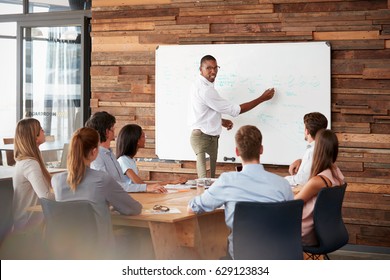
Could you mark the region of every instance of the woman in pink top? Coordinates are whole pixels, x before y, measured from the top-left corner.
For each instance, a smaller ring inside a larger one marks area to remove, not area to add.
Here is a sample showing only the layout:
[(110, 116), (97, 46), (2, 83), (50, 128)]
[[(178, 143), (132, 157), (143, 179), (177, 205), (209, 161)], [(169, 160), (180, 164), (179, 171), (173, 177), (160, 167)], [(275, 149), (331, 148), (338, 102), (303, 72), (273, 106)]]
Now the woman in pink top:
[(344, 177), (340, 170), (335, 164), (338, 153), (338, 139), (334, 132), (328, 129), (324, 129), (317, 132), (315, 149), (313, 156), (313, 162), (309, 180), (302, 188), (299, 193), (295, 195), (295, 199), (302, 199), (304, 202), (302, 221), (302, 241), (304, 245), (315, 245), (317, 242), (316, 236), (314, 231), (313, 212), (318, 193), (323, 187), (331, 187), (341, 185), (344, 183)]

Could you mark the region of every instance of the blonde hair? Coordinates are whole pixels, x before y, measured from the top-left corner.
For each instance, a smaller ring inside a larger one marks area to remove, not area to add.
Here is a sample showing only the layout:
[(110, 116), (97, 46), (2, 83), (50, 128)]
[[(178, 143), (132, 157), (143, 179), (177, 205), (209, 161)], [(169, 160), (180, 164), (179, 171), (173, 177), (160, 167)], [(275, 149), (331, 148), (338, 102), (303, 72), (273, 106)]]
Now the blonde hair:
[(40, 151), (37, 144), (37, 138), (40, 134), (42, 128), (39, 121), (33, 118), (27, 118), (19, 121), (16, 127), (14, 141), (14, 156), (16, 161), (19, 161), (27, 159), (31, 159), (36, 160), (39, 164), (42, 172), (45, 178), (50, 186), (51, 180), (51, 176), (47, 169), (45, 165)]
[(76, 191), (77, 187), (85, 176), (86, 168), (87, 167), (85, 161), (90, 156), (90, 152), (95, 148), (98, 148), (99, 140), (99, 134), (94, 128), (84, 127), (79, 129), (74, 133), (70, 142), (68, 155), (67, 160), (68, 173), (67, 180), (71, 190)]

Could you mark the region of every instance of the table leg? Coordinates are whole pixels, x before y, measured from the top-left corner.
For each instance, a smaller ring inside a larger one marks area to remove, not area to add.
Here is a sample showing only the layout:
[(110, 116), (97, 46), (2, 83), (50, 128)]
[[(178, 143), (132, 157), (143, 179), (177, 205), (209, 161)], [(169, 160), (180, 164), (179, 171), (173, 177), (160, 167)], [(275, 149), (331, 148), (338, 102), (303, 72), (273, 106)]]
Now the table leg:
[(227, 227), (225, 221), (224, 212), (216, 212), (209, 215), (204, 215), (198, 216), (198, 220), (199, 226), (201, 233), (201, 239), (203, 250), (203, 259), (218, 259), (226, 255), (227, 251), (227, 238), (230, 231)]
[(202, 253), (202, 248), (200, 240), (200, 233), (197, 219), (196, 217), (192, 219), (173, 223), (153, 222), (149, 222), (149, 226), (156, 258), (157, 259), (201, 259)]
[(149, 222), (149, 226), (156, 258), (157, 259), (218, 259), (226, 254), (226, 247), (227, 237), (229, 232), (224, 221), (224, 212), (218, 212), (216, 213), (208, 214), (196, 216), (192, 219), (182, 221), (173, 223), (153, 222)]

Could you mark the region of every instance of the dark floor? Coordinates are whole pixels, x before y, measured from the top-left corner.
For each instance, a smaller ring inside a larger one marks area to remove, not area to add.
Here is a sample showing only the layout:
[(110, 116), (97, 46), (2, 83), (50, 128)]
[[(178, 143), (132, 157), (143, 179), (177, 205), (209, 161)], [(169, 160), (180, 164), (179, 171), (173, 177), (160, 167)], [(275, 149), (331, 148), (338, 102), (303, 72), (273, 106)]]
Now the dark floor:
[(347, 245), (342, 248), (328, 255), (331, 260), (390, 260), (390, 247), (377, 247), (373, 246), (355, 245)]

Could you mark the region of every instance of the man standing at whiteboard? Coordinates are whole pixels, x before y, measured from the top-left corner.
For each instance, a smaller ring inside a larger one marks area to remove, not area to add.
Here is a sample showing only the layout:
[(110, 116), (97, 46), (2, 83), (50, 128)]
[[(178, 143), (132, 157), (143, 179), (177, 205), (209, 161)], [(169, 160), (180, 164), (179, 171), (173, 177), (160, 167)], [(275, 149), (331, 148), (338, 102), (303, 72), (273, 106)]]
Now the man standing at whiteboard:
[(233, 126), (233, 121), (221, 118), (223, 114), (229, 115), (235, 117), (252, 109), (263, 102), (272, 99), (275, 92), (273, 88), (267, 90), (259, 97), (251, 101), (239, 105), (231, 103), (221, 97), (214, 87), (214, 83), (219, 69), (216, 59), (210, 55), (205, 55), (200, 62), (200, 74), (191, 93), (191, 113), (190, 113), (192, 133), (190, 138), (191, 146), (197, 157), (197, 161), (196, 165), (198, 178), (203, 178), (207, 177), (206, 168), (206, 152), (210, 158), (210, 177), (215, 179), (217, 157), (218, 153), (218, 140), (223, 126), (229, 131)]

